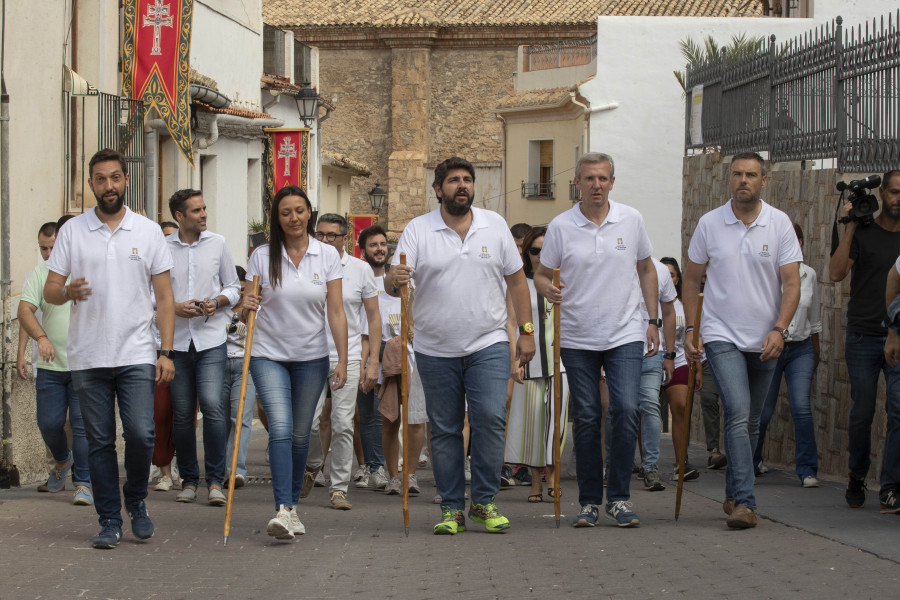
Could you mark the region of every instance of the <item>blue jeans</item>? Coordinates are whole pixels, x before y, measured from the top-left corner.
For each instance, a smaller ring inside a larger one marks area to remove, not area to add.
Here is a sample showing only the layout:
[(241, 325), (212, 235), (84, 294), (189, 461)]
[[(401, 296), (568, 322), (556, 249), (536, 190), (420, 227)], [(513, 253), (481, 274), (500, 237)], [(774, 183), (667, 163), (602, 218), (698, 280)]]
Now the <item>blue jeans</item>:
[(374, 472), (380, 467), (384, 466), (384, 459), (382, 445), (382, 426), (381, 417), (378, 411), (378, 399), (375, 388), (367, 393), (359, 391), (357, 395), (357, 406), (359, 414), (360, 433), (363, 449), (364, 461), (370, 472)]
[(49, 449), (55, 461), (59, 464), (65, 463), (69, 456), (69, 449), (65, 426), (67, 415), (72, 429), (72, 448), (73, 462), (72, 477), (74, 485), (90, 487), (90, 475), (88, 463), (88, 445), (80, 406), (70, 372), (41, 369), (40, 378), (36, 378), (36, 408), (37, 424), (43, 440)]
[(642, 366), (640, 383), (639, 398), (640, 419), (641, 423), (642, 466), (645, 471), (658, 471), (658, 464), (660, 448), (660, 437), (662, 427), (660, 401), (660, 391), (663, 376), (662, 365), (664, 357), (659, 351), (656, 355), (648, 358), (642, 358)]
[(849, 437), (849, 466), (851, 475), (859, 479), (865, 479), (870, 468), (871, 427), (875, 412), (879, 370), (884, 373), (886, 384), (886, 395), (887, 429), (885, 438), (880, 487), (882, 493), (900, 487), (900, 364), (891, 370), (884, 359), (883, 349), (886, 338), (848, 333), (845, 340), (845, 355), (850, 383), (852, 406), (849, 417), (848, 429)]
[(155, 365), (140, 364), (113, 368), (97, 368), (71, 372), (73, 384), (81, 406), (89, 450), (88, 458), (95, 508), (101, 522), (107, 518), (121, 525), (122, 500), (119, 493), (119, 473), (116, 449), (116, 429), (115, 406), (118, 405), (125, 443), (124, 462), (126, 481), (122, 491), (127, 510), (143, 501), (147, 494), (150, 465), (154, 444), (154, 405)]
[(268, 420), (270, 470), (272, 474), (274, 498), (276, 510), (281, 506), (291, 507), (299, 502), (309, 447), (309, 434), (319, 395), (325, 384), (329, 369), (329, 358), (325, 357), (308, 361), (286, 362), (275, 361), (260, 357), (251, 358), (250, 371)]
[(760, 353), (740, 351), (732, 342), (712, 341), (704, 345), (724, 411), (725, 437), (725, 448), (728, 459), (726, 471), (726, 499), (733, 499), (736, 506), (744, 505), (755, 511), (754, 476), (753, 453), (757, 442), (760, 418), (777, 361), (760, 362)]
[(198, 400), (202, 416), (205, 471), (205, 480), (208, 486), (222, 484), (224, 478), (228, 404), (222, 393), (227, 357), (225, 343), (203, 351), (197, 351), (192, 342), (187, 352), (175, 351), (174, 356), (175, 375), (170, 384), (173, 415), (173, 437), (179, 471), (183, 481), (183, 486), (198, 486), (200, 476), (198, 463), (195, 419)]
[(462, 432), (467, 402), (471, 437), (471, 497), (473, 503), (484, 504), (490, 502), (500, 489), (500, 479), (505, 439), (507, 382), (509, 378), (510, 351), (508, 342), (499, 342), (466, 356), (458, 357), (435, 357), (416, 352), (416, 361), (426, 398), (426, 409), (431, 426), (431, 443), (433, 467), (438, 495), (442, 497), (442, 505), (455, 509), (465, 509), (464, 449)]
[[(230, 408), (230, 419), (228, 423), (228, 435), (225, 456), (226, 465), (225, 472), (230, 474), (230, 469), (233, 451), (235, 430), (242, 377), (243, 357), (227, 358), (223, 392), (223, 400)], [(247, 476), (246, 462), (251, 432), (253, 412), (256, 400), (256, 392), (252, 376), (248, 375), (244, 408), (241, 420), (241, 434), (235, 473), (243, 476)]]
[(810, 392), (815, 363), (812, 340), (808, 338), (801, 342), (786, 344), (784, 350), (777, 361), (771, 384), (760, 419), (759, 430), (759, 438), (755, 449), (754, 465), (762, 463), (762, 453), (767, 427), (776, 407), (783, 373), (787, 382), (790, 411), (794, 425), (795, 439), (795, 470), (801, 481), (806, 477), (817, 475), (818, 456), (811, 407)]
[(602, 352), (561, 347), (561, 359), (565, 368), (570, 389), (577, 477), (579, 488), (579, 501), (580, 505), (603, 504), (603, 469), (601, 429), (602, 417), (601, 395), (599, 391), (601, 368), (605, 369), (610, 399), (607, 420), (607, 432), (610, 444), (608, 456), (609, 468), (607, 494), (607, 501), (629, 500), (633, 458), (636, 446), (639, 414), (639, 392), (643, 359), (643, 343), (631, 342)]

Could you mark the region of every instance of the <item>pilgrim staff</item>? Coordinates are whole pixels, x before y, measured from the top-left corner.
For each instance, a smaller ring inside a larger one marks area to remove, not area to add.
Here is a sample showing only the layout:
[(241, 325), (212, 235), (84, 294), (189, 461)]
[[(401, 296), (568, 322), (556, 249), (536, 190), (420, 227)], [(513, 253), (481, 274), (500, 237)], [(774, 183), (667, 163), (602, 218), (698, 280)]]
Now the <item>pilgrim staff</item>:
[[(688, 445), (689, 447), (691, 414), (698, 361), (692, 359), (690, 363), (687, 387), (688, 391), (684, 413), (684, 427), (682, 447), (678, 449), (678, 480), (676, 496), (675, 517), (676, 523), (679, 518), (682, 498), (684, 479), (684, 472)], [(692, 342), (694, 349), (699, 346), (700, 329), (703, 300), (703, 292), (698, 294), (696, 314), (692, 338)]]

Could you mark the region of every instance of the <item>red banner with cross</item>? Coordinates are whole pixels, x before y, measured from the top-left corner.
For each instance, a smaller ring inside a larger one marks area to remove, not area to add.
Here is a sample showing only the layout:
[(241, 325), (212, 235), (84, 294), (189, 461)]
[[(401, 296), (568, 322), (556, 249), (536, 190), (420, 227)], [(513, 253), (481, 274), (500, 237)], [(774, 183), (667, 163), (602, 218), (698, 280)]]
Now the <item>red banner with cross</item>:
[(140, 99), (145, 103), (147, 109), (155, 108), (164, 122), (173, 140), (189, 163), (193, 166), (192, 141), (190, 123), (189, 66), (193, 5), (193, 0), (124, 0), (123, 93), (126, 97)]

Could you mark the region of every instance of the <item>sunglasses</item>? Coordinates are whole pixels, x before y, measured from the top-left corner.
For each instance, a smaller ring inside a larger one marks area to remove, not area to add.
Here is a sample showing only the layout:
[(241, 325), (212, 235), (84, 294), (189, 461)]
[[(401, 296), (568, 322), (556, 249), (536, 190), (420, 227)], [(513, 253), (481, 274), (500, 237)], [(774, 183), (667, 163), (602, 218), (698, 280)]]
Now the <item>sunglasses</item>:
[(538, 256), (541, 252), (542, 248), (536, 247), (531, 247), (528, 249), (528, 253), (533, 256)]

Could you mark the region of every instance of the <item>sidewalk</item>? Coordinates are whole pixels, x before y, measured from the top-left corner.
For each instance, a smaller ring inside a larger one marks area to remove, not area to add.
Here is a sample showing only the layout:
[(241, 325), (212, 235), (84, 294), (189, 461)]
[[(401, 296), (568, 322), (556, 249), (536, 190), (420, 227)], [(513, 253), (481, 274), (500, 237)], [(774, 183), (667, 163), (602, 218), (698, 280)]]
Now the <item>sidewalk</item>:
[[(264, 454), (265, 437), (254, 429), (248, 463), (252, 483), (236, 491), (230, 539), (223, 549), (224, 510), (199, 502), (185, 505), (174, 502), (175, 492), (150, 492), (147, 502), (157, 533), (147, 543), (135, 540), (126, 521), (124, 540), (110, 552), (90, 549), (90, 541), (99, 529), (93, 508), (72, 506), (72, 490), (53, 495), (37, 493), (34, 486), (0, 492), (0, 598), (243, 598), (276, 599), (291, 597), (342, 598), (359, 592), (370, 598), (658, 598), (892, 598), (900, 587), (899, 515), (879, 515), (876, 493), (870, 492), (865, 509), (846, 509), (842, 483), (823, 482), (819, 489), (802, 489), (792, 473), (770, 472), (758, 480), (757, 493), (762, 519), (755, 530), (729, 531), (721, 507), (725, 473), (702, 469), (700, 479), (686, 483), (680, 520), (674, 521), (675, 486), (669, 482), (666, 491), (649, 493), (635, 477), (632, 481), (632, 499), (643, 524), (638, 529), (620, 529), (604, 518), (597, 528), (573, 529), (568, 522), (578, 510), (576, 481), (563, 479), (562, 527), (555, 528), (552, 502), (527, 504), (528, 486), (502, 490), (497, 503), (513, 524), (505, 534), (490, 535), (469, 521), (470, 531), (451, 537), (433, 536), (430, 530), (439, 517), (430, 468), (419, 472), (422, 495), (410, 498), (410, 536), (404, 537), (400, 497), (350, 487), (351, 512), (330, 510), (327, 490), (318, 487), (300, 507), (307, 534), (285, 544), (265, 535), (265, 525), (274, 511)], [(671, 439), (664, 435), (662, 465), (672, 463)], [(699, 446), (691, 448), (691, 462), (705, 465), (705, 452)]]

